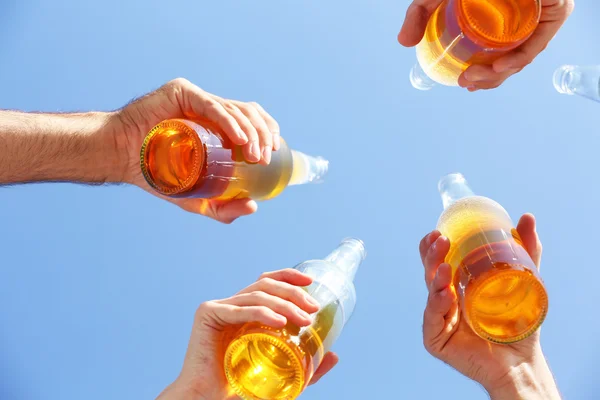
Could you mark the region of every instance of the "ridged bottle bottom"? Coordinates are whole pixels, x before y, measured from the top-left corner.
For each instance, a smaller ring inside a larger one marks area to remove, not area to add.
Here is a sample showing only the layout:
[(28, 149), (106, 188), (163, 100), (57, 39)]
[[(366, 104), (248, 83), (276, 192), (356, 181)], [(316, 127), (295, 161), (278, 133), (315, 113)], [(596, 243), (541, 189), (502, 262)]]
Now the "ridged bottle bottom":
[(244, 335), (232, 342), (227, 348), (224, 361), (226, 377), (234, 392), (244, 400), (292, 400), (298, 397), (303, 389), (305, 381), (305, 373), (300, 360), (288, 344), (273, 335), (262, 333), (253, 333)]
[(514, 270), (494, 271), (477, 282), (473, 282), (473, 287), (468, 287), (465, 296), (465, 312), (472, 328), (479, 336), (492, 342), (506, 344), (517, 342), (528, 337), (538, 329), (545, 319), (548, 308), (548, 296), (543, 284), (529, 271)]

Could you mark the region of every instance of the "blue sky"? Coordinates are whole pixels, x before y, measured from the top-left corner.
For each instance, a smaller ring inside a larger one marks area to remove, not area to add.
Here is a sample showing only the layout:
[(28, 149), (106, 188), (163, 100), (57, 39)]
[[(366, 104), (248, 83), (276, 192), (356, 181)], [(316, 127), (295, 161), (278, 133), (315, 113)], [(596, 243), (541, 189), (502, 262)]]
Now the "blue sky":
[(435, 186), (440, 176), (460, 170), (478, 194), (488, 195), (503, 204), (515, 221), (523, 212), (534, 212), (545, 250), (541, 270), (550, 295), (550, 311), (541, 333), (544, 349), (565, 398), (591, 398), (597, 388), (599, 318), (595, 242), (600, 200), (598, 181), (598, 103), (557, 94), (552, 85), (552, 71), (561, 64), (598, 64), (599, 6), (590, 0), (578, 0), (576, 10), (547, 50), (530, 66), (494, 91), (469, 93), (465, 90), (439, 87), (427, 93), (412, 89), (407, 75), (415, 60), (414, 49), (404, 49), (396, 41), (408, 0), (283, 2), (107, 0), (94, 2), (3, 0), (0, 6), (0, 108), (48, 111), (112, 110), (180, 75), (219, 96), (261, 103), (280, 123), (282, 134), (293, 148), (330, 159), (330, 173), (323, 185), (288, 188), (279, 198), (260, 204), (258, 213), (227, 226), (188, 213), (130, 186), (90, 187), (68, 184), (43, 184), (0, 188), (0, 240), (3, 256), (0, 266), (0, 399), (152, 399), (179, 374), (195, 309), (205, 300), (228, 297), (254, 281), (262, 271), (291, 267), (303, 260), (325, 256), (347, 235), (364, 239), (369, 254), (355, 278), (359, 304), (335, 348), (342, 361), (327, 377), (302, 395), (307, 399), (435, 399), (484, 399), (483, 389), (427, 354), (422, 345), (421, 320), (426, 294), (417, 246), (421, 237), (433, 228), (443, 207)]

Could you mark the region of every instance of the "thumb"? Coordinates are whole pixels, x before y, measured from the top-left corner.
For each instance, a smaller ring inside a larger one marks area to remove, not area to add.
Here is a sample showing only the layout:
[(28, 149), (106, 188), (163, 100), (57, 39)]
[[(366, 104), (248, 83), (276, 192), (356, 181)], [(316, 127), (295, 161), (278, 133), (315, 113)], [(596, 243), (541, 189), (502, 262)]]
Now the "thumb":
[(258, 207), (256, 201), (247, 198), (221, 202), (209, 201), (208, 202), (214, 213), (213, 219), (214, 218), (219, 221), (227, 224), (231, 223), (241, 216), (250, 215), (257, 211)]
[(536, 221), (534, 216), (528, 213), (523, 215), (520, 219), (517, 226), (517, 231), (522, 241), (525, 248), (538, 268), (539, 269), (541, 260), (542, 250), (542, 245), (536, 231)]
[(424, 35), (428, 21), (433, 13), (442, 2), (444, 0), (414, 0), (407, 10), (403, 25), (398, 35), (398, 40), (400, 44), (406, 47), (412, 47), (418, 44), (422, 39)]
[(168, 200), (178, 205), (186, 211), (206, 216), (222, 223), (229, 224), (236, 220), (239, 217), (252, 214), (257, 211), (258, 207), (255, 201), (248, 198), (229, 200), (211, 200), (195, 198), (187, 199), (170, 199)]

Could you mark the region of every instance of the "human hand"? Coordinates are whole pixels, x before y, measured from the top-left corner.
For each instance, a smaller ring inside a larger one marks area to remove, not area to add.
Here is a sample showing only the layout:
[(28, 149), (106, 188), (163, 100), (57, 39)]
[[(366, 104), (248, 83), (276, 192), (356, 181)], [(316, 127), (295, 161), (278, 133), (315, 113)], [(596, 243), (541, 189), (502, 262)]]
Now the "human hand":
[[(521, 45), (498, 59), (491, 65), (474, 65), (466, 69), (461, 75), (458, 82), (459, 86), (467, 88), (471, 91), (496, 88), (512, 75), (519, 72), (530, 63), (545, 49), (574, 9), (574, 0), (541, 0), (542, 8), (539, 24), (530, 38)], [(407, 47), (412, 47), (418, 44), (423, 38), (428, 21), (434, 11), (444, 0), (413, 0), (406, 13), (405, 21), (398, 35), (399, 43)]]
[(192, 198), (173, 199), (163, 196), (152, 190), (143, 177), (139, 162), (139, 155), (143, 140), (153, 126), (166, 119), (183, 118), (193, 120), (204, 119), (216, 124), (233, 144), (243, 146), (243, 152), (247, 161), (260, 163), (264, 165), (270, 163), (272, 151), (280, 149), (279, 125), (259, 104), (225, 99), (207, 92), (182, 78), (178, 78), (169, 82), (157, 90), (140, 98), (118, 111), (112, 127), (119, 147), (124, 148), (128, 163), (125, 173), (124, 181), (136, 185), (158, 197), (169, 201), (188, 211), (206, 216), (224, 223), (230, 223), (241, 216), (254, 213), (257, 209), (256, 203), (250, 199), (239, 199), (228, 201), (220, 201)]
[[(561, 399), (541, 350), (539, 329), (526, 339), (512, 344), (503, 345), (490, 343), (476, 335), (461, 316), (457, 295), (451, 286), (452, 274), (450, 265), (443, 262), (450, 247), (450, 241), (438, 231), (433, 231), (422, 239), (420, 246), (421, 259), (425, 268), (425, 279), (429, 292), (427, 303), (423, 319), (423, 339), (425, 347), (430, 354), (453, 367), (464, 375), (478, 382), (489, 392), (493, 399), (509, 398), (546, 399)], [(518, 223), (517, 230), (527, 251), (538, 268), (541, 260), (542, 247), (535, 229), (535, 217), (530, 214), (524, 214)], [(529, 396), (521, 397), (526, 391)]]
[[(312, 278), (294, 269), (285, 269), (277, 271), (265, 273), (254, 283), (230, 298), (205, 302), (197, 310), (187, 352), (182, 370), (176, 381), (159, 396), (158, 400), (190, 399), (223, 400), (238, 399), (230, 388), (224, 373), (223, 357), (226, 347), (239, 327), (248, 322), (259, 322), (274, 328), (283, 328), (288, 320), (301, 327), (310, 325), (311, 321), (307, 313), (315, 313), (319, 308), (305, 291), (300, 288), (312, 284)], [(309, 383), (311, 386), (336, 365), (338, 358), (334, 353), (328, 352)]]

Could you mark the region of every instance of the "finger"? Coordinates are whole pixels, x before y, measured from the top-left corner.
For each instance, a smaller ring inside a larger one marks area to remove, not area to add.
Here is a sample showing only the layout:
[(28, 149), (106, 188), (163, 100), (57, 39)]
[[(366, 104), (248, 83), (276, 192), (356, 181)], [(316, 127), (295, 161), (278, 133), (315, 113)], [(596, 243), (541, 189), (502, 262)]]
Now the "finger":
[(249, 120), (257, 132), (260, 149), (260, 156), (261, 154), (260, 162), (265, 165), (269, 164), (271, 160), (271, 155), (273, 144), (273, 136), (269, 130), (266, 122), (261, 115), (258, 110), (253, 104), (256, 103), (249, 103), (235, 102), (235, 103), (241, 111)]
[(479, 83), (484, 83), (502, 82), (512, 75), (520, 71), (520, 68), (515, 69), (511, 69), (501, 73), (496, 72), (491, 65), (472, 65), (465, 70), (459, 77), (458, 82), (459, 86), (464, 87), (476, 86)]
[(280, 149), (281, 145), (280, 140), (281, 142), (280, 135), (280, 129), (279, 125), (275, 119), (267, 112), (264, 109), (260, 104), (256, 103), (252, 103), (253, 105), (258, 111), (263, 118), (266, 123), (269, 130), (273, 136), (273, 150), (276, 151)]
[(234, 325), (243, 324), (249, 322), (259, 322), (274, 328), (281, 328), (285, 326), (287, 322), (286, 318), (278, 314), (274, 311), (267, 307), (261, 306), (251, 306), (241, 307), (229, 304), (224, 304), (213, 301), (203, 304), (198, 311), (198, 315), (202, 316), (204, 314), (210, 316), (214, 320), (224, 325)]
[(542, 245), (537, 234), (535, 217), (531, 214), (527, 213), (522, 216), (519, 221), (517, 227), (517, 231), (525, 248), (538, 268), (540, 267), (542, 251)]
[(470, 92), (474, 92), (480, 90), (485, 90), (494, 89), (500, 86), (504, 81), (504, 79), (500, 79), (502, 80), (490, 81), (483, 81), (472, 84), (473, 85), (466, 88)]
[(421, 258), (423, 261), (428, 250), (431, 245), (441, 234), (439, 231), (435, 230), (430, 233), (424, 236), (419, 245), (419, 249)]
[(242, 109), (238, 106), (237, 102), (220, 98), (219, 96), (212, 95), (213, 98), (218, 101), (229, 114), (234, 117), (237, 122), (249, 140), (244, 147), (244, 156), (247, 161), (252, 162), (259, 162), (261, 159), (261, 155), (259, 135), (253, 123)]
[(220, 201), (199, 199), (192, 199), (194, 200), (198, 200), (198, 202), (186, 204), (186, 210), (192, 204), (198, 208), (196, 212), (209, 217), (226, 224), (230, 224), (235, 221), (239, 217), (252, 214), (256, 212), (258, 208), (257, 203), (250, 199), (247, 198), (243, 199), (237, 199), (224, 201)]
[(264, 278), (254, 283), (241, 291), (240, 294), (245, 293), (249, 293), (255, 291), (261, 291), (280, 298), (291, 302), (303, 310), (309, 313), (317, 312), (320, 308), (318, 303), (304, 290), (297, 286), (269, 278)]
[(283, 316), (289, 321), (299, 326), (308, 326), (312, 321), (310, 315), (292, 303), (275, 296), (273, 296), (264, 292), (257, 291), (249, 293), (237, 294), (234, 296), (227, 299), (216, 301), (222, 304), (228, 304), (241, 307), (254, 306), (262, 306), (270, 309), (279, 315)]
[(449, 240), (443, 236), (439, 236), (432, 244), (427, 251), (423, 260), (423, 264), (425, 268), (425, 276), (426, 284), (429, 288), (439, 266), (444, 260), (446, 255), (449, 250), (450, 244)]
[(493, 63), (493, 69), (497, 72), (503, 72), (509, 69), (523, 68), (532, 62), (538, 54), (544, 50), (555, 35), (563, 22), (556, 21), (540, 23), (530, 38), (521, 46), (500, 58)]
[(408, 7), (403, 25), (398, 35), (398, 40), (400, 44), (406, 47), (411, 47), (416, 45), (423, 39), (427, 24), (432, 14), (435, 10), (442, 2), (444, 0), (414, 0), (412, 4)]
[(337, 364), (339, 360), (337, 354), (330, 352), (325, 354), (322, 362), (318, 368), (315, 372), (308, 386), (315, 384)]
[(270, 278), (276, 280), (288, 283), (295, 286), (307, 286), (311, 284), (313, 280), (310, 276), (303, 273), (295, 269), (288, 268), (285, 269), (263, 273), (258, 279)]
[(172, 89), (179, 104), (186, 115), (205, 118), (217, 124), (234, 144), (239, 145), (243, 145), (248, 142), (248, 138), (236, 120), (224, 109), (222, 105), (208, 94), (198, 87), (185, 79), (178, 78), (168, 84)]
[(446, 316), (451, 310), (453, 305), (457, 300), (455, 292), (450, 285), (451, 283), (451, 268), (449, 264), (443, 262), (439, 267), (431, 285), (426, 308), (424, 314), (423, 328), (424, 334), (424, 338), (426, 342), (435, 338), (443, 331), (446, 325)]

